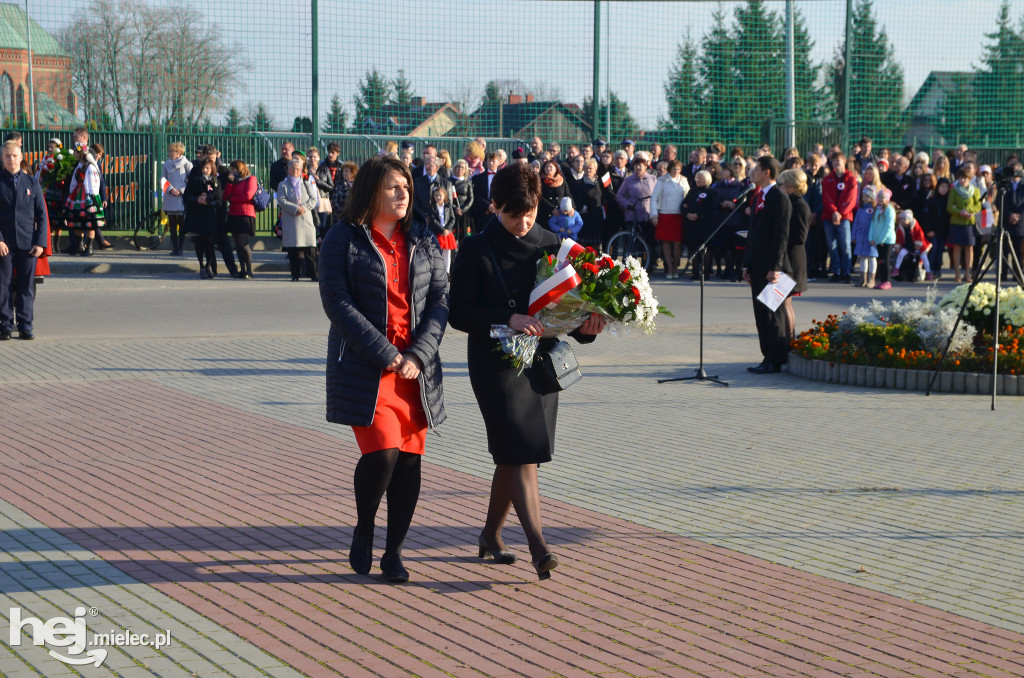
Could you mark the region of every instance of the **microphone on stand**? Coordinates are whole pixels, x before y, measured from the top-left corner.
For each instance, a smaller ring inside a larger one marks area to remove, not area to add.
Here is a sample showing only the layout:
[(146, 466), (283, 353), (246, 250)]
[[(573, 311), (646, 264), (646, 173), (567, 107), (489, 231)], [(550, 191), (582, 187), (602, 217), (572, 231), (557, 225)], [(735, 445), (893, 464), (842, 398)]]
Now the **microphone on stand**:
[(741, 203), (751, 194), (758, 188), (754, 183), (750, 183), (747, 187), (742, 193), (732, 200), (735, 205), (739, 205)]

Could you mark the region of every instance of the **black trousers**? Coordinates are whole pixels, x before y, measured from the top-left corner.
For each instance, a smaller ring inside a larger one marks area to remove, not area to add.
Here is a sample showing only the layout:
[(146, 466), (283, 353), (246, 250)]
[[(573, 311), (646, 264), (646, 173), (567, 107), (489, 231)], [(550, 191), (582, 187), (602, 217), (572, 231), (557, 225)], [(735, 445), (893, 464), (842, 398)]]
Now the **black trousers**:
[(767, 284), (766, 271), (756, 271), (750, 270), (751, 288), (755, 319), (761, 351), (765, 360), (774, 365), (781, 365), (787, 362), (790, 349), (789, 341), (787, 336), (784, 311), (781, 305), (775, 312), (756, 298)]
[[(12, 249), (7, 256), (0, 257), (0, 328), (13, 331), (16, 322), (18, 330), (32, 330), (35, 287), (35, 274), (37, 258), (30, 256), (29, 250)], [(17, 270), (15, 282), (15, 269)]]

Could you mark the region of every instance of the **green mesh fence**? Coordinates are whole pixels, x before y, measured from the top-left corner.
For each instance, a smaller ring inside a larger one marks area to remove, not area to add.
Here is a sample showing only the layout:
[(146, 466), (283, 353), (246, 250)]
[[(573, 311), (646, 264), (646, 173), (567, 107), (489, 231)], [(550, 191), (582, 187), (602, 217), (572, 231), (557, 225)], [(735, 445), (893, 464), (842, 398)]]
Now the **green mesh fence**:
[[(1024, 144), (1024, 3), (999, 0), (798, 0), (793, 3), (793, 120), (788, 123), (786, 2), (497, 0), (475, 3), (432, 3), (415, 0), (327, 0), (199, 2), (195, 0), (30, 0), (26, 3), (0, 3), (0, 117), (4, 129), (68, 130), (82, 124), (98, 132), (149, 136), (107, 137), (112, 157), (145, 156), (148, 164), (164, 159), (167, 141), (211, 142), (259, 167), (269, 166), (283, 137), (301, 147), (342, 141), (343, 159), (362, 160), (390, 140), (413, 139), (417, 152), (431, 139), (459, 158), (468, 139), (481, 136), (506, 149), (527, 145), (533, 136), (563, 144), (631, 138), (642, 148), (656, 142), (687, 147), (718, 142), (748, 150), (767, 142), (778, 152), (793, 139), (802, 153), (817, 144), (849, 146), (864, 134), (873, 138), (875, 148), (909, 145), (928, 150), (965, 143), (979, 149), (982, 161), (998, 161)], [(140, 174), (136, 194), (150, 195), (154, 187)]]

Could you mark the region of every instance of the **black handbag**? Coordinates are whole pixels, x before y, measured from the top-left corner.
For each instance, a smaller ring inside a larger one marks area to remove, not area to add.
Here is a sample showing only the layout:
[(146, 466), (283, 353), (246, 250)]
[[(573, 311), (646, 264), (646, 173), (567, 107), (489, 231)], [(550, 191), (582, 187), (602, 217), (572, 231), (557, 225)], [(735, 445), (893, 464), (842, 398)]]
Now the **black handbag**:
[[(538, 348), (534, 356), (532, 366), (536, 378), (543, 394), (556, 393), (567, 389), (582, 379), (582, 375), (576, 356), (567, 342), (559, 340), (548, 349)], [(493, 249), (485, 237), (484, 242), (498, 278), (505, 294), (509, 299), (509, 308), (514, 309), (516, 305), (509, 292)]]

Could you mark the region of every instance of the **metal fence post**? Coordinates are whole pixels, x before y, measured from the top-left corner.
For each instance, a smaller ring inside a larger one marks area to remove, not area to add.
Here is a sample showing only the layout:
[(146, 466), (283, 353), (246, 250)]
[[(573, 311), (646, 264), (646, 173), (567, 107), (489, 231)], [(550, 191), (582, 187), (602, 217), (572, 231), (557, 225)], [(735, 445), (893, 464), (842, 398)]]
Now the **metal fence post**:
[(846, 0), (846, 7), (845, 53), (844, 60), (844, 75), (843, 118), (844, 141), (843, 146), (844, 151), (850, 148), (851, 141), (850, 103), (852, 82), (853, 34), (853, 0)]
[(311, 41), (312, 51), (312, 112), (311, 116), (312, 124), (312, 146), (319, 146), (319, 126), (318, 122), (319, 100), (319, 63), (318, 16), (318, 0), (311, 0), (311, 31), (312, 37)]
[(794, 11), (793, 0), (787, 0), (786, 5), (786, 121), (785, 144), (789, 147), (796, 147), (795, 80), (794, 18)]
[(601, 0), (594, 0), (594, 29), (593, 62), (592, 103), (593, 108), (592, 115), (592, 137), (597, 138), (600, 122), (599, 99), (600, 101), (600, 80), (599, 76), (600, 66), (600, 41), (601, 19)]

